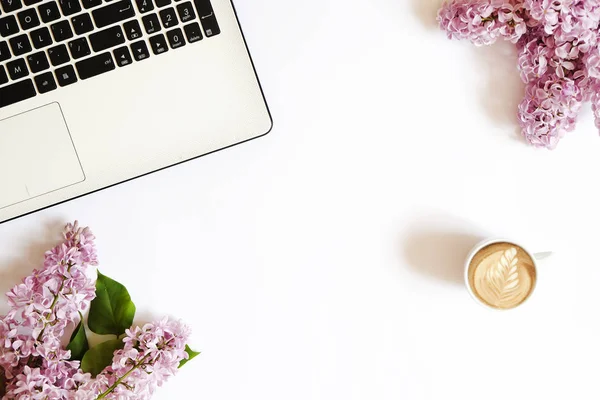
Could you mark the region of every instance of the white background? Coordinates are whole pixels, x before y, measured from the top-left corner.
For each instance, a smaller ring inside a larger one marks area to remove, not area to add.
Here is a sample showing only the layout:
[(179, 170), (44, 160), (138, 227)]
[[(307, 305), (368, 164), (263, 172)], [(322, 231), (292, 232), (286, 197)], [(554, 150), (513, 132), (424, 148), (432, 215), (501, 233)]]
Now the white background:
[[(167, 314), (185, 319), (194, 328), (193, 347), (204, 352), (161, 390), (155, 399), (267, 400), (376, 399), (462, 399), (597, 398), (600, 351), (600, 270), (598, 266), (600, 141), (587, 106), (577, 129), (552, 152), (530, 148), (519, 138), (515, 113), (523, 89), (516, 72), (514, 48), (508, 44), (484, 48), (447, 40), (433, 23), (438, 0), (304, 0), (237, 0), (237, 7), (275, 122), (275, 129), (264, 138), (0, 226), (0, 288), (2, 293), (41, 262), (43, 251), (55, 244), (62, 223), (79, 218), (97, 233), (102, 272), (127, 284), (138, 307), (141, 321)], [(540, 267), (538, 289), (529, 303), (513, 311), (498, 314), (473, 303), (462, 284), (462, 260), (471, 245), (487, 235), (519, 239), (534, 251), (555, 250), (555, 256)]]

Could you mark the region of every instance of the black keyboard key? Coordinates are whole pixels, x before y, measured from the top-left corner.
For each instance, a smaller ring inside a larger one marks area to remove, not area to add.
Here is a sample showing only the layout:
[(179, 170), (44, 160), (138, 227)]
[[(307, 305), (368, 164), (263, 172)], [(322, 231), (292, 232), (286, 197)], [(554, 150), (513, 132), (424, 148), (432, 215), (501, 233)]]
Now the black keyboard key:
[(20, 79), (29, 75), (29, 72), (26, 64), (25, 59), (21, 58), (7, 63), (6, 65), (9, 74), (12, 80), (16, 80)]
[(57, 66), (66, 63), (70, 61), (70, 59), (67, 48), (64, 44), (48, 49), (48, 53), (51, 62), (53, 66)]
[(151, 34), (160, 31), (161, 27), (160, 28), (160, 23), (156, 14), (152, 14), (142, 17), (142, 21), (146, 31), (146, 33)]
[(72, 59), (77, 59), (82, 58), (91, 54), (91, 51), (86, 38), (84, 37), (69, 42), (69, 48), (71, 52)]
[(67, 86), (71, 84), (76, 83), (78, 79), (75, 73), (75, 71), (72, 65), (67, 65), (57, 69), (56, 68), (55, 73), (58, 83), (62, 87)]
[(138, 21), (137, 20), (133, 20), (124, 24), (124, 28), (127, 38), (131, 41), (142, 37), (142, 31), (141, 29)]
[(120, 26), (115, 26), (93, 34), (89, 38), (92, 48), (95, 52), (99, 52), (107, 49), (121, 44), (125, 42), (125, 38), (122, 30)]
[(19, 32), (19, 27), (16, 19), (14, 15), (10, 15), (0, 19), (0, 35), (4, 37), (10, 36)]
[(164, 53), (168, 51), (168, 47), (164, 35), (160, 34), (154, 36), (149, 38), (150, 45), (154, 54), (158, 55)]
[(168, 5), (171, 4), (171, 0), (155, 0), (155, 3), (157, 7), (163, 7)]
[(21, 25), (22, 29), (27, 30), (31, 29), (39, 25), (40, 25), (40, 21), (36, 11), (32, 8), (23, 11), (17, 14), (19, 21)]
[(19, 56), (29, 52), (32, 50), (31, 44), (29, 40), (27, 35), (23, 34), (12, 38), (9, 41), (14, 55)]
[(64, 16), (69, 16), (79, 12), (82, 10), (81, 3), (80, 5), (79, 0), (59, 0), (59, 2), (62, 12)]
[(72, 24), (76, 34), (78, 35), (82, 35), (86, 33), (91, 32), (94, 28), (93, 23), (89, 14), (82, 14), (76, 16), (71, 19)]
[(97, 27), (100, 28), (128, 19), (136, 15), (135, 14), (131, 0), (123, 0), (108, 5), (104, 7), (94, 10), (92, 14)]
[(38, 49), (49, 46), (53, 43), (48, 29), (44, 27), (31, 32), (31, 37), (34, 47)]
[(148, 58), (149, 56), (149, 52), (146, 43), (142, 40), (131, 44), (131, 48), (133, 55), (134, 59), (137, 61), (141, 61)]
[(8, 43), (3, 41), (4, 42), (0, 42), (0, 62), (5, 61), (11, 58), (11, 54), (8, 45)]
[(214, 15), (214, 14), (210, 16), (201, 17), (201, 21), (205, 34), (206, 37), (211, 37), (220, 34), (220, 29), (215, 16)]
[(178, 28), (167, 32), (167, 37), (170, 45), (172, 49), (176, 49), (185, 46), (185, 41), (184, 36), (181, 30), (181, 29)]
[(113, 54), (116, 61), (116, 64), (120, 67), (127, 66), (125, 65), (130, 65), (133, 61), (130, 53), (128, 48), (125, 46), (114, 50)]
[(177, 9), (181, 22), (185, 23), (191, 20), (195, 19), (196, 16), (191, 2), (188, 2), (177, 5)]
[(50, 66), (46, 55), (44, 51), (32, 54), (27, 57), (28, 64), (30, 69), (32, 73), (37, 73), (44, 70), (50, 68)]
[(102, 0), (82, 0), (82, 3), (85, 9), (89, 9), (100, 5), (102, 4)]
[(56, 42), (60, 42), (69, 39), (73, 37), (73, 32), (68, 21), (64, 20), (56, 23), (51, 26), (52, 33)]
[(162, 22), (163, 26), (167, 29), (174, 26), (178, 24), (177, 16), (175, 11), (174, 8), (169, 8), (160, 11), (160, 15)]
[(152, 0), (136, 0), (136, 2), (138, 9), (140, 13), (145, 13), (153, 10), (154, 6)]
[(187, 40), (189, 43), (193, 43), (202, 40), (203, 36), (202, 35), (201, 29), (198, 23), (194, 22), (185, 26), (184, 29), (186, 36)]
[(52, 72), (48, 72), (34, 77), (35, 83), (37, 87), (39, 93), (42, 94), (49, 92), (56, 89), (57, 85)]
[(197, 10), (200, 17), (208, 16), (213, 14), (213, 9), (210, 0), (194, 0), (195, 5)]
[(88, 79), (115, 69), (116, 68), (112, 56), (110, 52), (107, 52), (96, 56), (82, 61), (77, 62), (75, 65), (81, 79), (83, 80)]
[(9, 79), (7, 74), (4, 68), (0, 64), (0, 85), (2, 85), (6, 83), (8, 83)]
[(44, 0), (25, 0), (22, 2), (26, 5), (24, 6), (29, 6), (39, 3)]
[(54, 1), (42, 4), (38, 7), (38, 11), (40, 15), (43, 22), (48, 23), (56, 20), (61, 18), (61, 15), (57, 5)]
[(5, 13), (7, 13), (15, 11), (23, 7), (21, 0), (0, 0), (0, 2)]
[(217, 22), (210, 0), (194, 0), (206, 37), (209, 37), (217, 35), (221, 32)]
[(18, 82), (11, 85), (0, 88), (0, 108), (5, 107), (30, 98), (36, 96), (36, 92), (33, 83), (31, 79), (29, 79), (24, 81)]

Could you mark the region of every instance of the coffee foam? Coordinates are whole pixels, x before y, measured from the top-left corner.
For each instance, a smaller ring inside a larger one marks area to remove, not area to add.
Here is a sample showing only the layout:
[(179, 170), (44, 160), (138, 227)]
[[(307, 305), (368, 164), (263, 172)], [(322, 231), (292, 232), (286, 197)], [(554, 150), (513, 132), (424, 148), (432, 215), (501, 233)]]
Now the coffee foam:
[(530, 295), (535, 287), (537, 276), (534, 262), (531, 256), (521, 247), (511, 243), (503, 242), (488, 245), (477, 252), (469, 264), (468, 275), (469, 284), (476, 297), (489, 306), (499, 309), (508, 309), (516, 307), (524, 302)]

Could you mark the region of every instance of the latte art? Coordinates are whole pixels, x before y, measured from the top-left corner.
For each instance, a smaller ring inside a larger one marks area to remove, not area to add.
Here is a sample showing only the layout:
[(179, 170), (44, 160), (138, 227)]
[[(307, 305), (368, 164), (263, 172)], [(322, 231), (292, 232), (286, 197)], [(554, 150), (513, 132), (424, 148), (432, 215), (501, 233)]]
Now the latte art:
[(530, 295), (535, 287), (536, 279), (535, 265), (530, 255), (520, 247), (511, 243), (502, 242), (489, 245), (479, 250), (472, 259), (468, 271), (469, 283), (475, 295), (484, 303), (494, 308), (505, 309), (513, 308), (524, 302)]

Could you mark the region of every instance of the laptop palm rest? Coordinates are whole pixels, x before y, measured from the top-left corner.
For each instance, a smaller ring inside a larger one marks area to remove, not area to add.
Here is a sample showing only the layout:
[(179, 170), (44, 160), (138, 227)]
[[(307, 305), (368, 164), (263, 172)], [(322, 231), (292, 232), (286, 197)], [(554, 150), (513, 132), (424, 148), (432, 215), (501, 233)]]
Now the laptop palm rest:
[(0, 209), (83, 181), (85, 177), (60, 107), (58, 103), (53, 103), (0, 121)]

